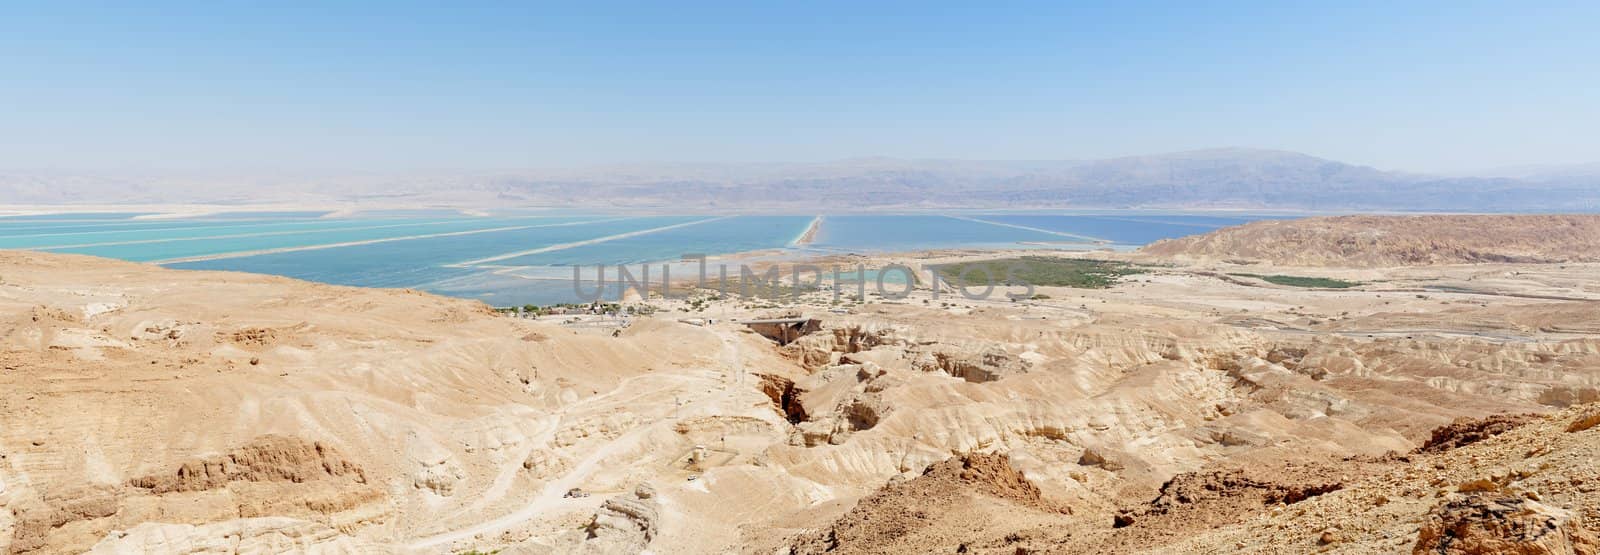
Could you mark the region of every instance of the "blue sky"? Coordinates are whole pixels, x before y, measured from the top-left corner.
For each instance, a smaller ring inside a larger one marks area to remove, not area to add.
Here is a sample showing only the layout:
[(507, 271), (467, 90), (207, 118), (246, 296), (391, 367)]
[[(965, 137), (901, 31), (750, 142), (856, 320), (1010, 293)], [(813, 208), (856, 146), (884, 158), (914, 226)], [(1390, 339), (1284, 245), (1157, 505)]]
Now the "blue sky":
[(416, 170), (499, 169), (661, 161), (811, 161), (866, 156), (997, 159), (1079, 159), (1225, 146), (1286, 149), (1393, 170), (1448, 171), (1521, 164), (1600, 161), (1600, 2), (829, 2), (574, 2), (557, 4), (468, 2), (61, 2), (0, 3), (0, 169), (129, 170)]

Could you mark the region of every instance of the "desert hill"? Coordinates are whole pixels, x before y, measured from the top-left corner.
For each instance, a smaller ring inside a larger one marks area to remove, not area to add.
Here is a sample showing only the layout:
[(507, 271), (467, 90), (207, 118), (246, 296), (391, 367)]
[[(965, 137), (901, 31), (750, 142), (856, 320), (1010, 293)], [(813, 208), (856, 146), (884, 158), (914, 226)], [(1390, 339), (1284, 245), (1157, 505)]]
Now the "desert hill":
[[(534, 321), (495, 313), (481, 303), (405, 291), (338, 287), (252, 274), (176, 270), (81, 256), (0, 251), (0, 553), (314, 551), (349, 553), (653, 553), (949, 551), (1234, 551), (1239, 543), (1281, 553), (1318, 551), (1323, 529), (1337, 526), (1329, 543), (1356, 552), (1393, 551), (1419, 541), (1423, 518), (1484, 471), (1508, 492), (1535, 491), (1539, 507), (1497, 498), (1452, 509), (1458, 513), (1527, 511), (1578, 537), (1594, 523), (1579, 493), (1596, 482), (1579, 467), (1598, 430), (1564, 431), (1545, 458), (1520, 442), (1490, 452), (1464, 439), (1571, 425), (1600, 395), (1600, 299), (1557, 301), (1514, 293), (1557, 289), (1575, 298), (1600, 290), (1593, 266), (1493, 265), (1493, 289), (1393, 294), (1412, 283), (1461, 283), (1463, 267), (1368, 270), (1384, 287), (1337, 290), (1272, 287), (1180, 265), (1152, 267), (1101, 290), (1042, 286), (1036, 299), (876, 301), (836, 305), (819, 293), (778, 309), (739, 300), (649, 301), (662, 311), (620, 329), (569, 315)], [(777, 312), (812, 315), (793, 336), (730, 321)], [(1517, 456), (1550, 463), (1518, 484), (1492, 472)], [(1384, 493), (1379, 513), (1353, 511), (1347, 491)]]
[(1255, 222), (1195, 236), (1160, 241), (1140, 249), (1141, 254), (1170, 259), (1231, 261), (1292, 266), (1363, 266), (1367, 267), (1485, 263), (1548, 263), (1600, 261), (1600, 215), (1429, 215), (1421, 216), (1358, 216), (1318, 217), (1292, 220)]
[(176, 271), (88, 257), (0, 251), (0, 536), (0, 552), (85, 551), (104, 540), (126, 552), (196, 550), (230, 534), (245, 546), (262, 549), (403, 546), (404, 540), (465, 527), (496, 508), (523, 504), (538, 493), (546, 466), (570, 463), (547, 451), (553, 445), (614, 432), (641, 415), (575, 415), (572, 423), (553, 416), (558, 408), (664, 368), (713, 365), (724, 343), (699, 329), (643, 325), (629, 329), (625, 340), (497, 317), (480, 303), (404, 291), (333, 287), (262, 275)]
[(1041, 501), (1037, 489), (1001, 455), (964, 455), (928, 467), (920, 476), (884, 486), (830, 526), (795, 539), (791, 554), (854, 553), (1264, 553), (1310, 552), (1491, 554), (1506, 553), (1596, 553), (1600, 546), (1600, 495), (1593, 495), (1600, 472), (1594, 461), (1600, 450), (1600, 405), (1584, 405), (1544, 416), (1464, 418), (1434, 431), (1432, 437), (1414, 450), (1377, 457), (1352, 457), (1308, 463), (1224, 464), (1174, 476), (1153, 496), (1133, 502), (1101, 526), (1085, 525), (1083, 518)]

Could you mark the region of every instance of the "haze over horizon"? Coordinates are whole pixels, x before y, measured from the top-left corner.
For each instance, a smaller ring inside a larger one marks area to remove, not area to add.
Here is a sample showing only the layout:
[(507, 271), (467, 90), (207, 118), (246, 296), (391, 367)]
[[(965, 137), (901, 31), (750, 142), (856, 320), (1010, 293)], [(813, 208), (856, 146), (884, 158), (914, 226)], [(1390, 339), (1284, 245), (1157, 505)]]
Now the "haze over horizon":
[(85, 177), (202, 178), (207, 177), (328, 178), (333, 179), (361, 176), (391, 178), (465, 177), (491, 175), (557, 175), (592, 176), (626, 170), (660, 170), (658, 177), (671, 177), (674, 172), (715, 169), (730, 171), (810, 167), (848, 167), (860, 165), (983, 164), (1038, 164), (1075, 165), (1122, 160), (1155, 159), (1193, 155), (1239, 155), (1246, 158), (1255, 155), (1285, 155), (1397, 173), (1441, 177), (1498, 177), (1519, 178), (1566, 171), (1581, 172), (1585, 175), (1600, 175), (1600, 162), (1562, 162), (1509, 164), (1437, 171), (1397, 168), (1339, 160), (1315, 153), (1286, 149), (1231, 145), (1166, 151), (1132, 152), (1101, 157), (1009, 158), (934, 157), (930, 156), (894, 156), (868, 153), (864, 154), (814, 159), (761, 159), (739, 160), (689, 159), (660, 160), (640, 159), (567, 163), (530, 163), (519, 165), (466, 167), (432, 166), (402, 167), (277, 167), (242, 164), (215, 168), (187, 167), (89, 168), (45, 167), (4, 167), (0, 172), (15, 175), (73, 175)]
[(18, 108), (0, 120), (0, 171), (123, 172), (333, 172), (482, 171), (653, 163), (821, 162), (880, 156), (908, 160), (1091, 160), (1233, 146), (1291, 151), (1389, 171), (1475, 175), (1528, 166), (1595, 164), (1600, 41), (1590, 30), (1600, 5), (1577, 2), (1518, 4), (1438, 2), (1307, 5), (1237, 2), (1219, 8), (1174, 2), (1133, 6), (1032, 3), (995, 6), (894, 3), (823, 3), (783, 6), (724, 3), (555, 6), (382, 4), (175, 7), (15, 5), (0, 20), (0, 67), (8, 76), (0, 101)]

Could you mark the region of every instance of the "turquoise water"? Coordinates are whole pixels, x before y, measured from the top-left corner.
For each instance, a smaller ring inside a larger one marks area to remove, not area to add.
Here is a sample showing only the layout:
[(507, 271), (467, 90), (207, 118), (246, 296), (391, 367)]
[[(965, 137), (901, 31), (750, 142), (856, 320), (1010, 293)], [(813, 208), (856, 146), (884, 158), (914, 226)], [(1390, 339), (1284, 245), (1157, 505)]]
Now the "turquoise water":
[(181, 259), (235, 253), (383, 240), (403, 239), (409, 241), (447, 236), (462, 241), (475, 234), (491, 235), (500, 231), (557, 225), (573, 220), (565, 218), (525, 218), (521, 219), (504, 219), (436, 221), (406, 225), (386, 224), (369, 226), (329, 227), (270, 234), (247, 233), (238, 235), (224, 234), (222, 238), (173, 240), (133, 244), (108, 244), (100, 246), (51, 249), (55, 251), (123, 258), (141, 261), (177, 261)]
[[(211, 222), (200, 225), (189, 225), (165, 223), (155, 226), (77, 231), (52, 230), (47, 232), (0, 235), (0, 248), (27, 248), (120, 257), (118, 253), (146, 251), (130, 246), (136, 243), (154, 245), (161, 242), (177, 243), (211, 239), (244, 245), (252, 244), (252, 240), (264, 237), (309, 236), (256, 244), (264, 245), (275, 244), (289, 245), (303, 243), (302, 239), (317, 242), (316, 235), (349, 230), (367, 231), (356, 236), (372, 238), (388, 235), (398, 236), (413, 233), (431, 233), (440, 226), (446, 231), (476, 228), (480, 223), (457, 219), (436, 221), (375, 220), (345, 221), (328, 221), (222, 224)], [(109, 251), (93, 249), (100, 246), (119, 247)], [(161, 255), (148, 255), (143, 260), (158, 260)]]
[(519, 266), (553, 266), (611, 264), (629, 264), (678, 259), (685, 254), (718, 254), (759, 250), (784, 247), (804, 232), (813, 217), (807, 216), (748, 216), (722, 219), (704, 218), (690, 221), (702, 222), (668, 230), (590, 245), (509, 259), (496, 264)]
[(532, 228), (467, 235), (415, 239), (337, 248), (268, 254), (245, 257), (171, 264), (179, 268), (232, 270), (273, 274), (342, 285), (427, 288), (432, 282), (487, 272), (486, 268), (457, 266), (478, 259), (502, 255), (522, 250), (552, 246), (660, 227), (694, 219), (682, 217), (646, 217), (615, 220), (579, 220), (587, 223)]
[[(256, 272), (342, 285), (415, 288), (503, 305), (576, 301), (571, 266), (580, 264), (591, 277), (595, 264), (612, 266), (608, 276), (615, 280), (615, 265), (674, 261), (689, 253), (715, 255), (773, 249), (795, 253), (882, 252), (953, 248), (1133, 247), (1160, 239), (1200, 233), (1265, 217), (1256, 215), (1116, 212), (944, 215), (828, 215), (810, 245), (793, 245), (814, 219), (813, 215), (712, 216), (708, 215), (579, 215), (561, 211), (504, 212), (480, 218), (443, 210), (383, 211), (339, 218), (320, 212), (235, 213), (164, 219), (139, 219), (139, 212), (0, 217), (0, 248), (21, 248), (153, 262), (176, 268)], [(660, 279), (659, 265), (652, 265), (652, 279)], [(587, 291), (595, 286), (591, 279), (579, 284)], [(889, 274), (885, 281), (899, 281), (898, 274)]]
[[(151, 232), (169, 229), (187, 229), (213, 227), (217, 226), (217, 221), (161, 221), (139, 220), (93, 220), (55, 221), (47, 223), (35, 221), (25, 222), (21, 221), (5, 222), (10, 218), (0, 218), (0, 236), (11, 238), (64, 236), (80, 234), (90, 237), (94, 234), (108, 232), (116, 233), (131, 230)], [(238, 225), (243, 221), (236, 221), (233, 225)]]

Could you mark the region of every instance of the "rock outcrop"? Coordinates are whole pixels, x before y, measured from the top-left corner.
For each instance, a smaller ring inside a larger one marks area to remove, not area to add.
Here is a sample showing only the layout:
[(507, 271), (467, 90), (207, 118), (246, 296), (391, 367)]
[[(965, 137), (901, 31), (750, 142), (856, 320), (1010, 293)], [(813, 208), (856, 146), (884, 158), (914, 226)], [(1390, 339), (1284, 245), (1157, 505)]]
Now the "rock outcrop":
[(344, 478), (356, 483), (366, 483), (365, 472), (335, 449), (323, 443), (276, 435), (264, 435), (224, 455), (197, 459), (183, 463), (173, 471), (134, 478), (128, 482), (130, 486), (145, 489), (154, 494), (208, 490), (218, 488), (235, 481), (263, 482), (282, 481), (298, 483), (331, 478)]
[(806, 380), (811, 389), (801, 391), (796, 400), (798, 407), (787, 411), (791, 418), (798, 416), (804, 418), (798, 421), (790, 420), (795, 424), (790, 444), (810, 446), (843, 444), (853, 433), (874, 428), (892, 409), (883, 401), (882, 393), (893, 380), (886, 371), (870, 363), (861, 365), (838, 365), (821, 371)]
[(1551, 507), (1530, 499), (1486, 492), (1454, 495), (1434, 509), (1419, 534), (1413, 552), (1417, 554), (1472, 555), (1592, 555), (1600, 552), (1600, 539), (1593, 533), (1580, 527), (1578, 519), (1569, 511)]
[(828, 324), (817, 332), (806, 335), (784, 345), (781, 352), (809, 368), (818, 368), (838, 363), (840, 355), (860, 352), (884, 345), (905, 345), (905, 340), (897, 336), (894, 327), (879, 325), (848, 324)]
[(983, 348), (965, 348), (949, 345), (936, 344), (920, 347), (909, 354), (912, 358), (911, 364), (914, 369), (929, 372), (942, 372), (967, 381), (976, 383), (996, 381), (1005, 377), (1027, 372), (1031, 364), (997, 347), (990, 346)]
[(1481, 418), (1460, 417), (1453, 421), (1448, 425), (1437, 428), (1432, 432), (1430, 438), (1416, 452), (1433, 453), (1442, 452), (1472, 444), (1506, 432), (1517, 427), (1538, 419), (1538, 415), (1530, 414), (1518, 414), (1516, 415), (1493, 415)]
[(950, 535), (952, 522), (982, 519), (990, 510), (1016, 511), (1058, 515), (1069, 511), (1045, 500), (1039, 488), (1013, 467), (1006, 455), (973, 453), (947, 459), (929, 466), (918, 476), (908, 479), (897, 479), (857, 503), (855, 507), (825, 528), (791, 538), (787, 550), (790, 555), (821, 554), (967, 552), (962, 537)]
[(581, 549), (587, 553), (639, 553), (645, 550), (658, 533), (660, 514), (660, 503), (653, 487), (646, 482), (637, 486), (631, 494), (612, 497), (605, 502), (585, 527), (587, 535)]

